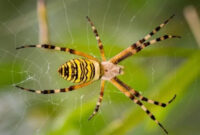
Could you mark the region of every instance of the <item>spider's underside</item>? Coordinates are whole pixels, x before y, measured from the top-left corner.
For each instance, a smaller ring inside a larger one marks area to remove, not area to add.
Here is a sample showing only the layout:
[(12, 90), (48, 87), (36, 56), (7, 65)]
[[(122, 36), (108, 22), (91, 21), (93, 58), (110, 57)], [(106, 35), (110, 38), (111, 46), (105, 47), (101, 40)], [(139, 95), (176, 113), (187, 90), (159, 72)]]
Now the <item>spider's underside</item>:
[(171, 38), (180, 38), (179, 36), (165, 35), (155, 39), (148, 41), (147, 40), (151, 37), (167, 24), (174, 15), (161, 24), (143, 38), (132, 45), (115, 56), (109, 60), (106, 59), (104, 52), (103, 45), (101, 41), (97, 31), (92, 21), (87, 17), (88, 20), (96, 37), (101, 55), (102, 61), (100, 61), (94, 57), (85, 53), (75, 50), (68, 48), (62, 47), (46, 44), (30, 45), (18, 47), (17, 49), (32, 47), (40, 48), (49, 49), (66, 52), (80, 56), (85, 58), (81, 58), (73, 59), (65, 63), (59, 67), (58, 71), (61, 76), (65, 79), (74, 83), (79, 83), (75, 85), (66, 88), (47, 90), (35, 90), (22, 87), (17, 85), (16, 87), (20, 88), (20, 89), (40, 94), (50, 94), (64, 92), (72, 91), (86, 86), (97, 80), (101, 80), (101, 89), (99, 98), (94, 111), (89, 119), (91, 119), (98, 111), (103, 98), (105, 81), (109, 81), (111, 83), (135, 103), (141, 107), (151, 119), (157, 123), (164, 131), (166, 133), (168, 133), (166, 129), (163, 126), (147, 108), (143, 104), (141, 101), (143, 101), (163, 107), (165, 107), (169, 104), (175, 99), (176, 95), (170, 100), (166, 103), (155, 101), (147, 98), (143, 96), (138, 92), (117, 78), (117, 76), (123, 74), (123, 66), (118, 65), (118, 63), (140, 51), (144, 48), (148, 46), (157, 42)]

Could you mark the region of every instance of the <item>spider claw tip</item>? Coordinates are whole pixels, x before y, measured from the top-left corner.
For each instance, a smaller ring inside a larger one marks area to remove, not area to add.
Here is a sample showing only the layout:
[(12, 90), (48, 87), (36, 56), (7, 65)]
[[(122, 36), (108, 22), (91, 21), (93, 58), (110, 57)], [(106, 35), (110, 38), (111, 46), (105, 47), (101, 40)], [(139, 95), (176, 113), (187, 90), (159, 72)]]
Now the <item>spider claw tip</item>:
[(17, 85), (12, 85), (15, 87), (20, 87)]
[(174, 38), (181, 38), (181, 36), (171, 36)]
[(17, 88), (21, 88), (20, 89), (23, 87), (17, 86), (19, 85), (13, 85)]
[(172, 14), (169, 19), (172, 19), (175, 15), (176, 14)]
[(88, 121), (92, 119), (94, 115), (91, 115), (88, 119)]
[(14, 85), (14, 87), (21, 89), (23, 88), (17, 85)]
[(175, 100), (176, 96), (176, 93), (173, 97), (168, 103), (170, 103)]
[(177, 95), (175, 94), (173, 98), (173, 101), (175, 99)]
[(21, 45), (20, 47), (16, 47), (16, 50), (23, 48)]

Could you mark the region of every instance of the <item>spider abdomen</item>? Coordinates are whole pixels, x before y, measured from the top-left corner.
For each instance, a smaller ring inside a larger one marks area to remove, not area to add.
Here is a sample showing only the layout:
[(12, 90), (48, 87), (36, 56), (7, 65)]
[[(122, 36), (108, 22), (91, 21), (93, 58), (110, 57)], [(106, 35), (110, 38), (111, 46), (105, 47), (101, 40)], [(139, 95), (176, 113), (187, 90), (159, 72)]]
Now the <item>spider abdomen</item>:
[(92, 60), (81, 58), (76, 58), (78, 59), (73, 59), (60, 66), (60, 68), (58, 70), (59, 73), (64, 79), (74, 83), (81, 83), (88, 82), (94, 80), (98, 80), (100, 77), (101, 76), (100, 71), (101, 70), (100, 65), (98, 62)]

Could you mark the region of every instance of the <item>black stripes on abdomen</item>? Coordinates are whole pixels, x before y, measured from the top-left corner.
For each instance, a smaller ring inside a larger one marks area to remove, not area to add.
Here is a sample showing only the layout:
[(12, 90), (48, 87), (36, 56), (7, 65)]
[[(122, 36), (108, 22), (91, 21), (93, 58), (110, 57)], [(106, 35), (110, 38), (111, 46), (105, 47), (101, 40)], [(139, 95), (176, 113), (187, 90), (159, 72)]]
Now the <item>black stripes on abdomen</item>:
[(80, 58), (78, 59), (73, 59), (69, 61), (62, 65), (61, 66), (58, 71), (61, 76), (65, 79), (74, 83), (79, 83), (88, 82), (94, 79), (96, 74), (98, 74), (95, 71), (95, 65), (94, 61), (88, 59)]

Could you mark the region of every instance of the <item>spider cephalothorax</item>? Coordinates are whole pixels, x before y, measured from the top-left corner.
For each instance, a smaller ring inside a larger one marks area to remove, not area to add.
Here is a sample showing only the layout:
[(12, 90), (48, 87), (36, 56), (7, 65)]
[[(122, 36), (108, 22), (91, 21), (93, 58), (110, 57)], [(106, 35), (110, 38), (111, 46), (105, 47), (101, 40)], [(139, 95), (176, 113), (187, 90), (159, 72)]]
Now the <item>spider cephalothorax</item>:
[(110, 80), (115, 77), (119, 75), (122, 75), (123, 73), (123, 69), (124, 67), (120, 65), (114, 64), (109, 61), (106, 61), (101, 63), (103, 68), (104, 73), (102, 77), (103, 80)]
[(179, 36), (165, 35), (152, 40), (148, 41), (147, 40), (160, 30), (160, 29), (166, 25), (173, 16), (172, 16), (157, 27), (143, 38), (138, 41), (109, 60), (107, 61), (105, 57), (103, 46), (97, 31), (94, 25), (88, 16), (87, 18), (92, 27), (92, 29), (96, 37), (101, 55), (102, 61), (100, 61), (94, 57), (85, 53), (75, 50), (68, 48), (62, 47), (46, 44), (30, 45), (18, 47), (17, 49), (32, 47), (40, 48), (49, 49), (66, 52), (80, 56), (85, 58), (81, 58), (73, 59), (63, 64), (58, 70), (59, 74), (65, 79), (74, 83), (79, 83), (79, 84), (71, 86), (67, 88), (63, 88), (47, 90), (36, 90), (20, 87), (22, 86), (15, 86), (23, 90), (24, 90), (40, 94), (50, 94), (64, 92), (72, 91), (86, 86), (97, 80), (101, 80), (101, 90), (98, 102), (97, 101), (96, 107), (93, 113), (89, 119), (91, 119), (98, 111), (103, 98), (104, 89), (105, 81), (109, 81), (111, 83), (134, 102), (142, 108), (150, 118), (154, 121), (167, 133), (169, 132), (165, 129), (162, 125), (149, 110), (145, 107), (141, 101), (143, 101), (163, 107), (165, 107), (175, 99), (176, 94), (172, 99), (166, 103), (155, 101), (147, 98), (143, 96), (138, 92), (117, 78), (117, 76), (123, 74), (123, 67), (117, 64), (121, 61), (131, 56), (140, 51), (144, 48), (148, 46), (157, 42), (171, 38), (179, 38)]

